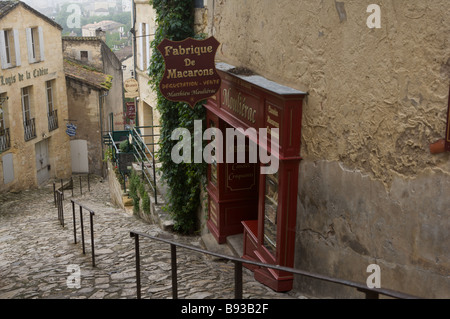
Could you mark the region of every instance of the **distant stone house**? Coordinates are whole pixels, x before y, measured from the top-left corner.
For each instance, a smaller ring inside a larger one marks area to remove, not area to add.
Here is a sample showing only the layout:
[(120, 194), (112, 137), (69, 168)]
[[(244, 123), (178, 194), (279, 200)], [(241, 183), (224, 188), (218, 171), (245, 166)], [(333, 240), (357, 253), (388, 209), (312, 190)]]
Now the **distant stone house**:
[(68, 178), (71, 174), (71, 167), (69, 138), (65, 131), (65, 119), (68, 119), (68, 107), (64, 75), (61, 37), (62, 27), (25, 3), (17, 1), (0, 1), (0, 191), (15, 191), (37, 187), (54, 178)]
[(76, 135), (71, 139), (72, 164), (72, 168), (74, 172), (91, 173), (98, 175), (102, 175), (103, 169), (102, 161), (103, 157), (102, 146), (102, 132), (108, 128), (104, 127), (106, 114), (105, 109), (106, 109), (105, 96), (109, 91), (111, 84), (111, 76), (73, 60), (65, 59), (64, 64), (64, 68), (67, 86), (67, 96), (69, 104), (69, 116), (71, 123), (76, 126)]
[(99, 28), (100, 29), (108, 33), (115, 33), (113, 32), (123, 33), (124, 31), (124, 25), (120, 23), (114, 21), (108, 20), (104, 20), (106, 21), (102, 21), (95, 23), (89, 24), (82, 26), (82, 35), (83, 37), (90, 36), (96, 36), (96, 32)]
[(123, 130), (124, 105), (123, 100), (123, 75), (121, 63), (117, 57), (107, 46), (102, 38), (104, 33), (94, 37), (63, 37), (63, 49), (65, 61), (65, 67), (69, 108), (69, 117), (77, 126), (77, 135), (72, 138), (71, 143), (73, 166), (73, 171), (88, 172), (103, 175), (104, 171), (103, 158), (104, 152), (103, 148), (102, 137), (112, 130)]

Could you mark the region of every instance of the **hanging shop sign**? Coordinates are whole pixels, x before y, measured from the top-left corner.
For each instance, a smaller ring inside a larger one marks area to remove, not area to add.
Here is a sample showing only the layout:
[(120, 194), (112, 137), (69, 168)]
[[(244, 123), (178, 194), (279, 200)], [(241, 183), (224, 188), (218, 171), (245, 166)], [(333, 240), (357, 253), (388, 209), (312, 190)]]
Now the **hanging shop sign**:
[(221, 85), (221, 79), (216, 70), (215, 63), (215, 58), (216, 52), (220, 44), (214, 37), (203, 40), (198, 40), (191, 38), (181, 41), (173, 41), (165, 39), (161, 42), (158, 48), (164, 59), (165, 63), (165, 73), (160, 85), (160, 90), (162, 94), (167, 100), (178, 102), (186, 102), (193, 108), (195, 104), (212, 96), (218, 91)]
[(136, 117), (136, 110), (135, 103), (133, 102), (127, 102), (126, 105), (127, 112), (126, 115), (127, 119), (134, 120)]
[(131, 79), (127, 79), (124, 83), (125, 94), (125, 98), (135, 98), (139, 96), (139, 86), (138, 81), (133, 78), (129, 78)]

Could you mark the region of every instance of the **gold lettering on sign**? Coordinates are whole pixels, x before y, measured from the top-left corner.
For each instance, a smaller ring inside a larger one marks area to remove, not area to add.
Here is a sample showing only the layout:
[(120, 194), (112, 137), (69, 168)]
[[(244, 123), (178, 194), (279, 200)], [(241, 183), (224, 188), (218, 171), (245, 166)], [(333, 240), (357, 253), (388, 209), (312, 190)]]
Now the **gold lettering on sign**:
[(241, 117), (248, 121), (252, 123), (256, 123), (256, 110), (246, 104), (246, 98), (242, 96), (241, 92), (238, 92), (237, 97), (233, 97), (231, 93), (231, 89), (223, 89), (223, 100), (222, 104), (224, 105)]
[(278, 117), (279, 114), (277, 109), (272, 107), (269, 104), (268, 109), (268, 113), (269, 113), (277, 117)]
[(267, 118), (267, 123), (272, 125), (276, 128), (279, 128), (279, 124), (278, 122), (274, 120), (268, 115)]
[(217, 226), (217, 209), (214, 203), (210, 200), (210, 217), (212, 222)]

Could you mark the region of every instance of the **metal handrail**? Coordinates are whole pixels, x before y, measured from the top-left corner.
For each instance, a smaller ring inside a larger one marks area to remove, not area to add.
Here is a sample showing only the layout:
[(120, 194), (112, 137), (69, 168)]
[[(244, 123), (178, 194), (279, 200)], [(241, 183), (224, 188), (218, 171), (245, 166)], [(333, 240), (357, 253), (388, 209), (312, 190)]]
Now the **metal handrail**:
[(91, 244), (92, 266), (96, 268), (95, 259), (94, 238), (93, 217), (96, 213), (89, 208), (80, 203), (76, 202), (75, 200), (71, 200), (72, 205), (73, 221), (74, 243), (75, 244), (77, 244), (76, 229), (76, 220), (75, 205), (79, 206), (80, 222), (81, 235), (82, 241), (82, 247), (84, 256), (86, 254), (85, 245), (84, 227), (83, 220), (83, 209), (87, 210), (89, 212), (90, 220), (90, 226)]
[[(60, 178), (60, 185), (62, 185), (58, 188), (56, 188), (56, 184), (57, 183), (53, 182), (53, 187), (54, 199), (55, 207), (57, 207), (57, 198), (56, 191), (60, 191), (62, 194), (62, 198), (64, 201), (64, 190), (67, 189), (71, 189), (72, 193), (72, 198), (74, 195), (74, 182), (73, 177), (72, 175), (70, 179), (65, 185), (62, 178), (61, 180)], [(83, 194), (82, 185), (82, 176), (87, 176), (88, 191), (90, 192), (90, 175), (89, 173), (84, 175), (79, 175), (80, 193), (81, 196)]]
[[(156, 160), (154, 154), (149, 149), (142, 138), (139, 132), (134, 127), (131, 132), (131, 135), (135, 143), (132, 143), (133, 148), (135, 151), (135, 157), (140, 163), (141, 161), (141, 166), (142, 172), (154, 194), (155, 204), (158, 204), (157, 194), (156, 179)], [(148, 167), (143, 162), (151, 163), (152, 174), (147, 174)], [(147, 154), (149, 154), (151, 158), (151, 161), (148, 157)]]
[(64, 196), (62, 191), (61, 190), (57, 190), (54, 192), (55, 204), (57, 208), (58, 215), (58, 219), (62, 227), (64, 228), (64, 210), (63, 206)]
[(139, 237), (143, 237), (165, 243), (170, 244), (171, 248), (172, 282), (172, 291), (173, 299), (178, 299), (177, 284), (177, 273), (176, 248), (178, 247), (228, 260), (234, 262), (235, 266), (235, 299), (242, 299), (242, 268), (243, 264), (248, 264), (258, 266), (264, 268), (268, 268), (291, 273), (295, 275), (300, 275), (334, 283), (354, 288), (366, 294), (366, 299), (378, 299), (379, 295), (383, 295), (400, 299), (420, 299), (420, 297), (415, 296), (388, 289), (380, 288), (370, 288), (366, 285), (354, 281), (346, 280), (318, 274), (293, 268), (277, 265), (267, 264), (213, 252), (165, 239), (148, 235), (140, 232), (131, 231), (130, 236), (135, 239), (136, 267), (137, 295), (137, 299), (141, 299), (140, 260)]

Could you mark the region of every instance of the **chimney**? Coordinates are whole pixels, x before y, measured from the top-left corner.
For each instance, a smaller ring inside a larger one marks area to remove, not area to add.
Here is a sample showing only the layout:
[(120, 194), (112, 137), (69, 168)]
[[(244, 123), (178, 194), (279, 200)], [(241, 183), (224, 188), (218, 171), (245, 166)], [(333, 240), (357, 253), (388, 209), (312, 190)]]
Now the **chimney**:
[(99, 38), (105, 42), (106, 44), (106, 32), (104, 31), (100, 28), (99, 28), (95, 30), (95, 36)]

